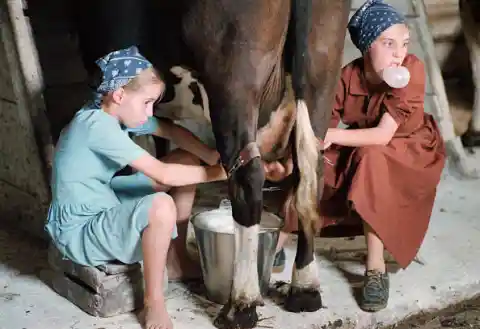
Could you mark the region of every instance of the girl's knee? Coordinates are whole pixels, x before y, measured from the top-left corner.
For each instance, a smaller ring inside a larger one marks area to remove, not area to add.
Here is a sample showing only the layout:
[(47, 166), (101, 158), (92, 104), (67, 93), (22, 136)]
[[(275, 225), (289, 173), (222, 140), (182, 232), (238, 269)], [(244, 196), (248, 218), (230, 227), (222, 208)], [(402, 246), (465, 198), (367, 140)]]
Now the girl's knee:
[(167, 223), (173, 225), (175, 225), (177, 217), (177, 211), (176, 206), (172, 197), (165, 193), (156, 193), (153, 198), (152, 202), (152, 206), (149, 218), (149, 224), (154, 224), (159, 221), (163, 223)]

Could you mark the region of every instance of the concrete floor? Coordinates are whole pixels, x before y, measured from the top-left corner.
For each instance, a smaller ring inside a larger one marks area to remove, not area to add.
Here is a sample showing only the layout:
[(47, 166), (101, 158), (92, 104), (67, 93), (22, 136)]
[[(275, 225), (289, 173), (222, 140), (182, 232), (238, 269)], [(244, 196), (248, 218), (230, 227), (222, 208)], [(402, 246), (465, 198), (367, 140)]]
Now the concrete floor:
[[(363, 269), (361, 260), (364, 249), (363, 239), (326, 239), (317, 243), (318, 257), (325, 309), (315, 313), (303, 314), (286, 313), (273, 299), (267, 299), (265, 307), (258, 308), (260, 317), (265, 319), (258, 324), (264, 328), (322, 328), (331, 323), (343, 328), (372, 328), (393, 323), (422, 310), (443, 307), (480, 293), (480, 268), (477, 263), (480, 256), (480, 226), (478, 190), (480, 190), (480, 181), (460, 181), (448, 174), (446, 170), (439, 187), (438, 195), (429, 230), (419, 255), (426, 264), (413, 263), (407, 270), (401, 270), (391, 275), (391, 300), (387, 309), (375, 314), (364, 313), (357, 306), (352, 291), (360, 282)], [(0, 329), (135, 329), (140, 327), (135, 313), (104, 319), (89, 316), (51, 290), (44, 282), (47, 273), (46, 246), (38, 241), (33, 241), (19, 233), (0, 231)], [(212, 319), (220, 308), (178, 284), (170, 284), (168, 306), (177, 329), (198, 328), (213, 328)], [(272, 281), (289, 280), (295, 247), (291, 240), (287, 250), (288, 263), (284, 272), (273, 276)], [(331, 257), (332, 246), (337, 251), (335, 259)], [(471, 160), (480, 163), (480, 155)], [(390, 270), (396, 271), (395, 264), (391, 264)]]

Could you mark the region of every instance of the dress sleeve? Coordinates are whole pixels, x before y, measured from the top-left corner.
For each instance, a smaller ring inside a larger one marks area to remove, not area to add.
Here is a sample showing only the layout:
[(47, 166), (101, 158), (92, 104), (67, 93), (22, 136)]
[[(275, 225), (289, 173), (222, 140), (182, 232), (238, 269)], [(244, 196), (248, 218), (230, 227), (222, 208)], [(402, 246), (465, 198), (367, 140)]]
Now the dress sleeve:
[(339, 80), (337, 84), (334, 101), (334, 104), (331, 116), (329, 128), (337, 128), (339, 123), (341, 120), (343, 115), (344, 107), (344, 103), (346, 92), (346, 86), (343, 75)]
[(145, 154), (147, 151), (142, 148), (133, 141), (127, 134), (127, 132), (122, 130), (117, 120), (107, 114), (98, 111), (95, 115), (90, 118), (88, 126), (88, 144), (91, 150), (97, 154), (106, 158), (116, 163), (121, 167), (123, 167)]
[(410, 80), (407, 86), (403, 88), (392, 88), (387, 94), (383, 102), (385, 110), (391, 115), (398, 125), (403, 124), (411, 115), (414, 111), (423, 111), (424, 107), (425, 89), (425, 71), (423, 62), (414, 55), (409, 55), (404, 62), (404, 66), (410, 71)]

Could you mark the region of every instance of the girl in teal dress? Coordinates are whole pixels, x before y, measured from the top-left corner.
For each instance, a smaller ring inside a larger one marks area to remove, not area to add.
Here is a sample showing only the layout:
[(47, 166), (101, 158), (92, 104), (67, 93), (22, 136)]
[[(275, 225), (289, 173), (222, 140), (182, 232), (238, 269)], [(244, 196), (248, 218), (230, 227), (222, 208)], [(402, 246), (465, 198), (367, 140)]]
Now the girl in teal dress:
[[(46, 229), (54, 244), (65, 257), (79, 264), (95, 267), (115, 260), (128, 264), (143, 260), (145, 285), (145, 317), (147, 329), (160, 328), (169, 329), (173, 327), (165, 307), (163, 281), (168, 251), (172, 239), (176, 237), (176, 221), (189, 219), (195, 191), (195, 184), (226, 179), (225, 171), (218, 163), (218, 153), (201, 144), (198, 139), (152, 117), (153, 105), (163, 92), (165, 85), (149, 61), (141, 55), (135, 46), (126, 49), (115, 51), (96, 61), (103, 74), (103, 79), (93, 99), (77, 112), (72, 120), (62, 132), (55, 150), (52, 178), (52, 199), (47, 220)], [(129, 138), (129, 132), (135, 135), (154, 134), (163, 137), (181, 137), (184, 145), (188, 143), (193, 154), (185, 151), (175, 151), (160, 161), (148, 153)], [(113, 176), (128, 164), (138, 172), (130, 176)], [(200, 159), (213, 165), (200, 166)]]

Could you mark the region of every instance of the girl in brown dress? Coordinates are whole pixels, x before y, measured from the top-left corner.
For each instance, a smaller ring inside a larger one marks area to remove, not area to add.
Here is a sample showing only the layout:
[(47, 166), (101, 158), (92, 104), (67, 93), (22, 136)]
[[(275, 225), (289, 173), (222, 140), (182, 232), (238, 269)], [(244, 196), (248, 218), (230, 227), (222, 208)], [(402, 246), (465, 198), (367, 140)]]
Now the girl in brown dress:
[[(425, 76), (424, 64), (414, 55), (408, 53), (409, 31), (404, 17), (393, 8), (379, 0), (368, 0), (351, 18), (348, 28), (352, 41), (363, 55), (343, 68), (335, 97), (335, 102), (330, 125), (323, 142), (325, 160), (325, 185), (320, 207), (323, 227), (350, 219), (362, 219), (368, 253), (366, 265), (365, 280), (360, 306), (364, 311), (377, 311), (386, 307), (389, 294), (389, 279), (385, 268), (384, 247), (388, 250), (402, 268), (406, 268), (414, 258), (425, 236), (445, 160), (444, 144), (432, 115), (424, 112)], [(403, 67), (408, 69), (410, 76), (408, 84), (401, 88), (389, 87), (384, 69)], [(291, 173), (291, 165), (283, 166), (278, 163), (264, 164), (268, 180), (279, 181)], [(297, 219), (287, 200), (284, 206), (286, 216), (284, 232), (294, 232), (297, 228)], [(285, 256), (282, 246), (287, 234), (283, 233), (279, 242), (276, 265), (280, 265)], [(337, 128), (340, 120), (347, 125), (347, 129)]]

